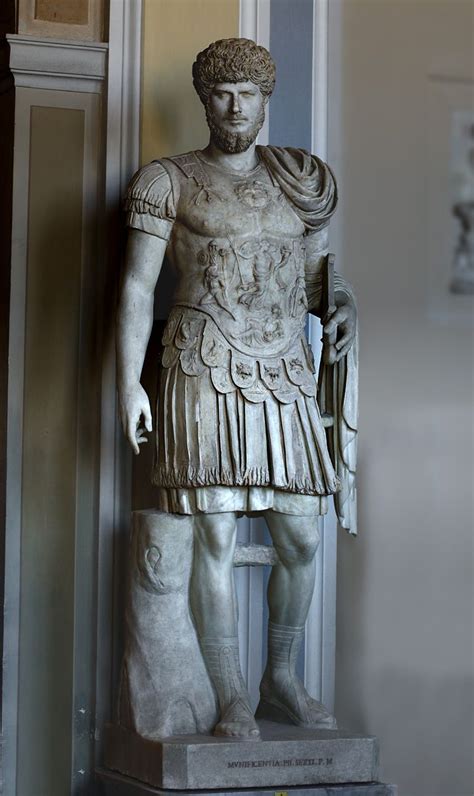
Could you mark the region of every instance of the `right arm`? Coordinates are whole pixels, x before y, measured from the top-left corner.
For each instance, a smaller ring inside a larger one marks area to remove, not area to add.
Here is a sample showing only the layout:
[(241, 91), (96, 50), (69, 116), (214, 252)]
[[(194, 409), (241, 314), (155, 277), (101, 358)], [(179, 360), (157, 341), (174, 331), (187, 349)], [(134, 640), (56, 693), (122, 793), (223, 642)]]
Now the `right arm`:
[[(139, 170), (130, 181), (125, 201), (129, 231), (118, 309), (116, 337), (117, 359), (117, 380), (120, 414), (125, 434), (135, 453), (139, 454), (139, 444), (147, 441), (145, 431), (152, 431), (152, 420), (149, 399), (140, 383), (141, 373), (153, 322), (154, 292), (175, 218), (177, 197), (168, 173), (160, 161), (154, 161)], [(143, 417), (144, 427), (139, 423)]]
[(116, 337), (118, 390), (120, 414), (124, 432), (135, 453), (139, 454), (139, 444), (146, 441), (145, 431), (140, 424), (142, 416), (146, 431), (152, 431), (152, 418), (148, 396), (140, 383), (140, 378), (147, 346), (150, 337), (153, 321), (154, 290), (160, 273), (167, 244), (166, 240), (137, 229), (129, 229), (125, 263), (118, 308)]

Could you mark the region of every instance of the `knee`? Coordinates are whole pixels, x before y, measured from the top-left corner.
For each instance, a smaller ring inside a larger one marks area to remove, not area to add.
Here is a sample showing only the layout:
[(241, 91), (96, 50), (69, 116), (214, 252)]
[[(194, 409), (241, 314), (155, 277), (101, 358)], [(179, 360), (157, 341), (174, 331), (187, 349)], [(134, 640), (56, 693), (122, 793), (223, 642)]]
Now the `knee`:
[(204, 515), (196, 517), (194, 530), (195, 550), (196, 554), (201, 557), (204, 556), (214, 561), (224, 562), (228, 559), (233, 557), (235, 542), (236, 527), (235, 518), (222, 515)]
[(313, 562), (319, 543), (319, 535), (314, 531), (304, 533), (300, 533), (281, 542), (275, 543), (276, 550), (282, 563), (286, 565), (307, 565)]

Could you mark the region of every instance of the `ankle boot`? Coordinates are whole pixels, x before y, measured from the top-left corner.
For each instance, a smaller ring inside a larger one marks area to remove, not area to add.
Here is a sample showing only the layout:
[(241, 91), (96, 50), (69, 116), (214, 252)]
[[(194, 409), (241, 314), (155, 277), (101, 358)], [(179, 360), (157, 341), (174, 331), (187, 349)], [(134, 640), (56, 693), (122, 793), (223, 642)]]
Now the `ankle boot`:
[(240, 666), (238, 641), (237, 637), (202, 637), (200, 641), (201, 649), (209, 675), (217, 693), (221, 718), (214, 730), (214, 735), (237, 737), (250, 740), (259, 740), (260, 734), (250, 704), (249, 697)]
[(268, 631), (268, 656), (267, 665), (260, 686), (260, 701), (256, 714), (257, 718), (309, 727), (325, 729), (336, 729), (337, 725), (335, 719), (320, 702), (311, 698), (296, 674), (296, 666), (299, 652), (304, 635), (304, 626), (292, 627), (269, 622)]

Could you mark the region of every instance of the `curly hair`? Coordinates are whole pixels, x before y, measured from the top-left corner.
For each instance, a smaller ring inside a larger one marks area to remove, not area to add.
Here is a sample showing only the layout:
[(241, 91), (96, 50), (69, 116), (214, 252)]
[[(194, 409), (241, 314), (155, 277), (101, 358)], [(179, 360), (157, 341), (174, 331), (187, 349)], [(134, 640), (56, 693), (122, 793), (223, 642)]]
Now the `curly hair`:
[(216, 83), (229, 82), (235, 83), (249, 81), (257, 85), (266, 100), (271, 94), (275, 83), (275, 65), (268, 50), (251, 40), (243, 38), (230, 38), (216, 41), (198, 54), (192, 68), (194, 86), (203, 104), (206, 105), (209, 97)]

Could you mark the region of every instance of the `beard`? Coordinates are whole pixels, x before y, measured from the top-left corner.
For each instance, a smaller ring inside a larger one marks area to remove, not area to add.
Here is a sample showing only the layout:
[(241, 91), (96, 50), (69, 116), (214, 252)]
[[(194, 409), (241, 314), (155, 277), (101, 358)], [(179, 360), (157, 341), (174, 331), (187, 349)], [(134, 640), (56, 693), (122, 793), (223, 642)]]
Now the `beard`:
[(252, 126), (247, 132), (243, 133), (228, 131), (219, 125), (207, 104), (206, 109), (206, 117), (210, 132), (212, 142), (222, 151), (227, 154), (236, 154), (244, 152), (254, 143), (265, 119), (265, 108), (263, 103), (259, 114)]

